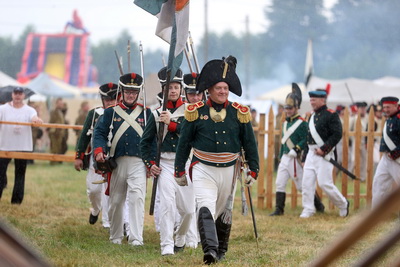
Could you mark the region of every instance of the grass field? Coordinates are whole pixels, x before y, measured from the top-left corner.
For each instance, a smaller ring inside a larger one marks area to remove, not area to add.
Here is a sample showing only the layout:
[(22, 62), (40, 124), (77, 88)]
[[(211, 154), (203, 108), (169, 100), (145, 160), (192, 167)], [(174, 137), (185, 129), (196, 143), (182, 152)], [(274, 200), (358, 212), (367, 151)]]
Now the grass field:
[[(160, 256), (159, 237), (154, 228), (153, 217), (148, 215), (148, 211), (151, 188), (151, 181), (147, 186), (146, 210), (143, 247), (131, 247), (125, 242), (121, 245), (111, 244), (108, 240), (108, 233), (99, 222), (94, 225), (88, 224), (89, 208), (85, 186), (86, 172), (76, 172), (71, 163), (63, 163), (62, 165), (50, 166), (48, 162), (38, 161), (33, 165), (28, 165), (24, 203), (19, 206), (10, 204), (14, 175), (14, 165), (10, 164), (8, 171), (8, 187), (4, 190), (0, 205), (0, 216), (14, 228), (54, 266), (197, 266), (202, 264), (202, 251), (200, 247), (196, 249), (188, 249), (176, 255), (165, 257)], [(251, 215), (245, 217), (240, 214), (240, 198), (236, 197), (232, 231), (226, 260), (217, 264), (223, 266), (305, 266), (354, 222), (360, 219), (361, 214), (351, 211), (350, 216), (346, 218), (339, 218), (337, 210), (329, 210), (324, 214), (319, 214), (309, 219), (299, 219), (301, 208), (294, 209), (286, 208), (285, 216), (275, 217), (267, 216), (272, 210), (255, 210), (259, 235), (258, 246), (254, 236)], [(350, 266), (384, 236), (387, 231), (399, 226), (399, 220), (394, 216), (393, 219), (381, 225), (335, 262), (334, 266)], [(400, 246), (389, 251), (389, 255), (382, 258), (377, 266), (387, 266), (392, 260), (391, 256), (400, 254)]]

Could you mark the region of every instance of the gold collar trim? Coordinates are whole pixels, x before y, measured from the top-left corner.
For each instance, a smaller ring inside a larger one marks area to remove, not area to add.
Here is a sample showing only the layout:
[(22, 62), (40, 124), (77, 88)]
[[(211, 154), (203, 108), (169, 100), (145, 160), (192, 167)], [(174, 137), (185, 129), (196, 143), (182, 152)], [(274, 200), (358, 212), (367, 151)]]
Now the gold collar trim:
[(217, 122), (221, 122), (225, 119), (226, 115), (226, 109), (222, 108), (220, 112), (218, 112), (212, 107), (210, 107), (210, 116), (213, 121)]

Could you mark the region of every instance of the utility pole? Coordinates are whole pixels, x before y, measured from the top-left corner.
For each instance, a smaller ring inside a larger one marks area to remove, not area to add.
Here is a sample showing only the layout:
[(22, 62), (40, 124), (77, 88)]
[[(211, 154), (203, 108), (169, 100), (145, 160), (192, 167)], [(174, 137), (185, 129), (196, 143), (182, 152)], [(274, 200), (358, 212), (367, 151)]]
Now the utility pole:
[(204, 64), (207, 62), (208, 62), (208, 43), (209, 45), (208, 38), (208, 0), (204, 0), (204, 20), (205, 23), (204, 28)]
[(246, 28), (245, 35), (245, 41), (244, 48), (245, 53), (244, 57), (245, 63), (245, 86), (246, 90), (245, 91), (245, 99), (250, 99), (250, 84), (249, 86), (250, 80), (250, 43), (249, 24), (249, 17), (248, 14), (245, 18), (245, 30)]

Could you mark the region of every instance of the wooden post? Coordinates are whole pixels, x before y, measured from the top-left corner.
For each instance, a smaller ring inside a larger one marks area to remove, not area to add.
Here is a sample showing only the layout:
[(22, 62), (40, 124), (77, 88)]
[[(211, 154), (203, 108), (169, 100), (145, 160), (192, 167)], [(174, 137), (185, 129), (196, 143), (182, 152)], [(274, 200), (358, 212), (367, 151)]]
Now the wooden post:
[[(343, 132), (342, 143), (343, 147), (342, 152), (342, 166), (348, 170), (349, 164), (349, 122), (350, 116), (348, 108), (346, 107), (344, 112), (343, 123)], [(348, 175), (342, 172), (342, 193), (345, 198), (349, 197), (348, 196)]]
[(266, 177), (265, 172), (265, 159), (264, 155), (265, 147), (265, 119), (266, 115), (264, 114), (260, 114), (260, 119), (258, 131), (258, 143), (259, 165), (260, 166), (259, 173), (259, 177), (257, 181), (257, 208), (262, 209), (264, 208), (265, 190), (265, 185), (264, 187)]
[(273, 177), (273, 173), (274, 165), (273, 167), (274, 151), (274, 136), (275, 138), (274, 115), (273, 110), (271, 105), (268, 116), (268, 132), (267, 130), (268, 138), (268, 145), (267, 166), (267, 174), (266, 195), (267, 200), (266, 204), (266, 208), (271, 209), (272, 207), (273, 187), (272, 183)]
[(374, 140), (375, 122), (374, 117), (375, 117), (373, 108), (371, 108), (369, 113), (368, 124), (367, 146), (367, 167), (366, 188), (366, 200), (367, 206), (371, 206), (372, 196), (372, 180), (374, 169), (374, 161), (373, 157), (374, 153)]
[[(361, 155), (360, 153), (361, 149), (362, 127), (360, 114), (358, 114), (357, 117), (355, 125), (355, 130), (354, 155), (355, 160), (354, 164), (355, 164), (354, 174), (358, 177), (360, 177), (361, 169)], [(359, 209), (360, 205), (360, 183), (357, 179), (354, 182), (354, 209)]]
[(323, 267), (327, 266), (335, 260), (347, 250), (351, 247), (369, 231), (379, 223), (385, 220), (393, 214), (391, 213), (398, 211), (398, 207), (400, 206), (400, 186), (398, 186), (388, 195), (373, 209), (365, 213), (362, 219), (354, 222), (333, 244), (329, 244), (323, 252), (318, 253), (318, 257), (308, 266), (317, 267)]

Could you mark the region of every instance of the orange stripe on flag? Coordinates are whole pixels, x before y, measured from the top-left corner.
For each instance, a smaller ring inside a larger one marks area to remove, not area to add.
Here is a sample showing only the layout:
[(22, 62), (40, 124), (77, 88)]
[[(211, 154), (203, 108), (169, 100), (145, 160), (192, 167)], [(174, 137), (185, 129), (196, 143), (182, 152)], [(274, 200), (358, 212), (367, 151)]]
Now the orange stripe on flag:
[(189, 0), (176, 0), (175, 12), (176, 11), (181, 11), (187, 4), (188, 6)]

